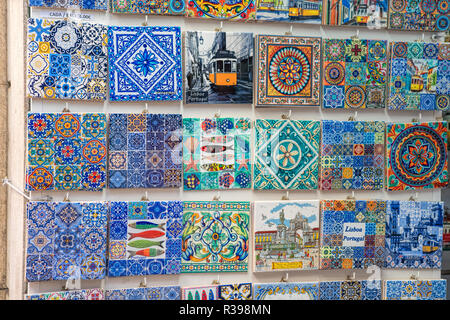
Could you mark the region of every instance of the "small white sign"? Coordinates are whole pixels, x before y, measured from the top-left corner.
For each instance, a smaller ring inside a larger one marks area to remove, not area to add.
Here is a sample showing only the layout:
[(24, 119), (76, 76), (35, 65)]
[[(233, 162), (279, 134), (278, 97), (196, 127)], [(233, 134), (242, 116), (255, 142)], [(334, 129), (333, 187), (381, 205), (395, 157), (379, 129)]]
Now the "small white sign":
[(64, 11), (38, 10), (40, 11), (35, 11), (33, 12), (33, 16), (37, 18), (52, 19), (65, 19), (63, 18), (78, 20), (92, 20), (93, 16), (92, 15), (88, 13), (83, 13), (78, 11), (74, 11), (68, 10), (69, 11)]
[(344, 223), (343, 230), (343, 246), (358, 247), (364, 246), (365, 244), (365, 223)]

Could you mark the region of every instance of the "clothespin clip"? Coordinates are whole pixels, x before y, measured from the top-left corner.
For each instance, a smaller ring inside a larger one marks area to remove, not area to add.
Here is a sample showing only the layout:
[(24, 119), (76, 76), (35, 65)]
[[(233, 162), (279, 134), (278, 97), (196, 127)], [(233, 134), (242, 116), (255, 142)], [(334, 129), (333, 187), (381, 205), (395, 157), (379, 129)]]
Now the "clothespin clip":
[(355, 272), (352, 272), (352, 274), (347, 275), (347, 280), (354, 281), (356, 279), (356, 275)]
[(292, 111), (291, 108), (287, 114), (282, 114), (281, 117), (283, 119), (288, 120), (292, 119), (291, 118)]
[(357, 111), (355, 111), (354, 115), (349, 117), (348, 120), (349, 121), (356, 121), (357, 115)]
[(66, 202), (70, 202), (69, 193), (68, 191), (65, 196), (63, 201)]
[(140, 282), (139, 287), (140, 288), (146, 288), (147, 286), (147, 279), (148, 278), (144, 277), (143, 281)]
[(143, 114), (147, 114), (148, 112), (148, 103), (145, 103), (145, 108), (142, 112)]
[(355, 200), (355, 194), (353, 190), (352, 193), (352, 194), (347, 196), (347, 200)]
[(213, 201), (219, 201), (220, 199), (220, 193), (218, 190), (217, 193), (213, 198)]
[(145, 193), (141, 198), (141, 201), (149, 201), (148, 194), (148, 193), (146, 190)]
[(414, 195), (410, 195), (412, 196), (409, 198), (409, 201), (417, 201), (418, 197), (418, 192), (414, 192), (416, 193)]
[(422, 114), (420, 111), (419, 116), (418, 120), (417, 118), (413, 118), (412, 121), (412, 122), (416, 122), (420, 123), (422, 118)]
[(356, 31), (356, 35), (354, 35), (350, 38), (353, 40), (355, 40), (359, 39), (359, 34), (360, 32), (358, 28)]
[(289, 31), (286, 32), (285, 35), (290, 36), (292, 36), (293, 32), (293, 26), (291, 23)]
[(65, 106), (62, 111), (62, 112), (69, 113), (71, 112), (68, 106), (68, 101), (67, 103), (66, 101)]
[(214, 114), (214, 118), (220, 118), (221, 116), (221, 111), (219, 108), (218, 111)]
[(289, 200), (289, 191), (286, 191), (286, 194), (282, 196), (282, 200)]
[(281, 277), (280, 282), (288, 282), (288, 273), (286, 272), (284, 276)]
[(212, 282), (213, 285), (219, 285), (220, 283), (220, 276), (218, 273), (217, 278), (218, 279), (214, 279)]
[(148, 26), (148, 15), (145, 15), (145, 20), (142, 24), (142, 26)]

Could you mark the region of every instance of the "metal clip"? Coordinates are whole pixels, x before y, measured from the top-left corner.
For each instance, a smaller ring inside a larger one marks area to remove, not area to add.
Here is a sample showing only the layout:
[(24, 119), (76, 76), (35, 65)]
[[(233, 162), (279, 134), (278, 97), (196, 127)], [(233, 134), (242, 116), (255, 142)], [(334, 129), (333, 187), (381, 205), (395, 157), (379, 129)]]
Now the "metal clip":
[(288, 282), (288, 273), (286, 272), (285, 276), (282, 276), (280, 280), (280, 282)]
[(286, 194), (282, 196), (282, 200), (289, 200), (289, 191), (286, 191)]
[(355, 193), (356, 192), (352, 191), (352, 194), (347, 196), (347, 200), (355, 200)]
[(141, 198), (141, 201), (149, 201), (148, 194), (148, 193), (146, 190), (145, 193)]
[(65, 106), (62, 111), (62, 112), (69, 113), (71, 112), (68, 106), (68, 101), (67, 103), (66, 101)]
[(148, 278), (144, 277), (143, 281), (140, 282), (139, 287), (140, 288), (146, 288), (147, 286), (147, 279)]
[(414, 123), (420, 123), (422, 119), (422, 114), (420, 111), (419, 116), (418, 120), (417, 118), (413, 118), (412, 121)]
[(355, 111), (354, 115), (349, 117), (348, 120), (349, 121), (356, 121), (357, 117), (357, 111)]
[(358, 40), (359, 38), (359, 34), (360, 32), (358, 28), (356, 31), (356, 35), (351, 36), (351, 39), (354, 40)]
[(218, 190), (217, 193), (213, 198), (213, 201), (219, 201), (220, 199), (220, 193)]
[(69, 193), (68, 191), (65, 196), (63, 201), (66, 202), (70, 202)]
[(215, 32), (222, 32), (223, 26), (223, 21), (220, 21), (220, 27), (219, 28), (215, 28)]
[(352, 272), (352, 274), (347, 275), (347, 280), (354, 281), (356, 279), (356, 275), (355, 272)]
[(142, 112), (143, 114), (147, 114), (148, 112), (148, 103), (145, 103), (145, 108)]
[(220, 283), (220, 275), (217, 275), (217, 279), (214, 279), (212, 282), (213, 285), (219, 285)]
[(420, 272), (418, 271), (417, 270), (417, 274), (412, 273), (410, 277), (411, 280), (419, 280), (419, 276)]
[(214, 113), (214, 118), (220, 118), (221, 116), (221, 111), (219, 108), (215, 114)]
[(282, 114), (281, 117), (283, 119), (288, 120), (292, 119), (291, 118), (292, 111), (291, 108), (287, 114)]
[(412, 195), (411, 196), (409, 199), (409, 201), (417, 201), (418, 199), (418, 192), (414, 192), (416, 193)]
[(148, 15), (145, 15), (145, 20), (142, 24), (142, 26), (148, 26)]
[(285, 35), (290, 36), (292, 36), (293, 32), (293, 26), (291, 23), (289, 31), (286, 32)]

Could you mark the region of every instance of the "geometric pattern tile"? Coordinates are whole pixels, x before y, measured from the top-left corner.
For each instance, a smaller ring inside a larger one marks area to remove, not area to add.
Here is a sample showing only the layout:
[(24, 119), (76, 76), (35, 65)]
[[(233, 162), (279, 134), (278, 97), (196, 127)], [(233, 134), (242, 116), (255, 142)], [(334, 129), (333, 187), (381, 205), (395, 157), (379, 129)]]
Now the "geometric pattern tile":
[(250, 283), (241, 283), (239, 284), (231, 284), (219, 285), (218, 288), (218, 299), (216, 300), (252, 300), (252, 284)]
[(26, 84), (28, 98), (77, 100), (89, 101), (94, 100), (105, 100), (107, 96), (107, 67), (108, 63), (107, 50), (107, 27), (99, 24), (79, 23), (63, 20), (50, 20), (29, 18), (28, 22), (27, 49), (27, 76)]
[(246, 272), (248, 268), (249, 229), (250, 209), (250, 202), (218, 201), (184, 201), (182, 244), (181, 255), (182, 259), (181, 272), (186, 273), (213, 272)]
[(366, 1), (350, 1), (328, 0), (323, 2), (323, 12), (322, 16), (324, 25), (329, 25), (369, 27), (369, 28), (374, 29), (386, 28), (387, 24), (388, 10), (388, 0)]
[(324, 39), (323, 84), (323, 108), (346, 108), (350, 109), (371, 108), (385, 108), (385, 102), (387, 83), (387, 40), (340, 39)]
[(214, 286), (210, 286), (190, 287), (182, 287), (181, 289), (182, 295), (182, 299), (180, 300), (217, 300), (218, 294), (218, 287), (219, 286), (215, 285)]
[(450, 43), (397, 42), (393, 42), (390, 46), (390, 72), (388, 108), (392, 110), (448, 110), (450, 105)]
[(122, 289), (109, 289), (105, 290), (105, 300), (180, 300), (180, 286), (165, 286), (163, 287), (145, 287)]
[(30, 191), (47, 190), (83, 190), (98, 191), (103, 189), (106, 184), (106, 114), (94, 113), (85, 113), (81, 114), (71, 113), (28, 113), (28, 147), (26, 189)]
[(370, 190), (378, 190), (383, 189), (384, 183), (385, 151), (385, 126), (384, 122), (378, 121), (346, 121), (324, 120), (322, 124), (321, 162), (320, 185), (321, 190), (347, 190), (351, 189)]
[(256, 106), (276, 107), (281, 106), (285, 107), (292, 106), (320, 106), (321, 102), (321, 92), (320, 88), (321, 82), (321, 48), (322, 42), (320, 37), (280, 36), (256, 35), (257, 55), (257, 79)]
[(383, 286), (383, 300), (446, 300), (447, 279), (439, 279), (437, 280), (385, 280)]
[(238, 20), (251, 20), (255, 19), (256, 11), (255, 0), (250, 0), (218, 1), (212, 1), (193, 0), (189, 1), (186, 1), (186, 16), (196, 18), (211, 18), (215, 19)]
[(29, 7), (41, 7), (54, 8), (63, 9), (61, 8), (69, 9), (98, 10), (103, 10), (103, 11), (107, 9), (107, 0), (70, 0), (72, 1), (66, 0), (29, 0)]
[(432, 269), (440, 269), (442, 257), (443, 219), (444, 206), (443, 202), (415, 201), (387, 201), (386, 222), (386, 242), (385, 247), (386, 253), (385, 268)]
[(297, 282), (292, 283), (273, 283), (253, 284), (253, 290), (254, 300), (319, 300), (319, 282)]
[(181, 245), (183, 205), (181, 201), (154, 201), (120, 202), (112, 201), (109, 207), (109, 253), (108, 276), (113, 277), (149, 275), (154, 274), (178, 274), (181, 269)]
[(414, 1), (406, 0), (389, 0), (389, 10), (388, 27), (391, 29), (444, 32), (449, 29), (450, 20), (449, 16), (450, 8), (447, 0), (418, 0)]
[(319, 159), (320, 131), (320, 121), (280, 120), (263, 120), (257, 119), (255, 123), (255, 144), (256, 148), (255, 153), (254, 178), (253, 184), (255, 189), (318, 189)]
[(107, 202), (56, 202), (32, 201), (27, 203), (27, 237), (26, 260), (26, 278), (28, 282), (39, 281), (77, 279), (103, 279), (106, 273), (107, 223)]
[(365, 269), (373, 265), (383, 267), (385, 259), (385, 229), (386, 201), (378, 200), (363, 201), (345, 200), (322, 200), (320, 251), (320, 269)]
[(386, 171), (387, 177), (386, 181), (388, 190), (407, 190), (416, 189), (445, 188), (448, 184), (448, 164), (447, 135), (448, 135), (447, 122), (428, 122), (426, 123), (387, 123), (386, 150), (387, 148), (387, 166)]
[(47, 293), (33, 294), (25, 295), (25, 300), (104, 300), (104, 293), (103, 289), (86, 289), (82, 290), (76, 290), (55, 292)]
[(143, 14), (173, 15), (183, 15), (185, 11), (185, 0), (175, 0), (153, 1), (131, 0), (124, 1), (122, 0), (110, 0), (111, 13), (120, 13)]
[(324, 281), (319, 283), (319, 300), (381, 300), (382, 293), (381, 286), (381, 280), (367, 280), (349, 281)]
[(109, 84), (109, 97), (111, 101), (143, 101), (166, 100), (182, 100), (181, 49), (181, 34), (180, 27), (130, 27), (108, 26)]
[(181, 187), (182, 165), (181, 161), (182, 149), (182, 117), (178, 114), (148, 114), (144, 113), (138, 114), (113, 113), (109, 115), (108, 144), (108, 188), (160, 188)]
[(251, 131), (251, 120), (248, 118), (183, 118), (183, 156), (184, 190), (238, 189), (251, 187), (250, 137)]

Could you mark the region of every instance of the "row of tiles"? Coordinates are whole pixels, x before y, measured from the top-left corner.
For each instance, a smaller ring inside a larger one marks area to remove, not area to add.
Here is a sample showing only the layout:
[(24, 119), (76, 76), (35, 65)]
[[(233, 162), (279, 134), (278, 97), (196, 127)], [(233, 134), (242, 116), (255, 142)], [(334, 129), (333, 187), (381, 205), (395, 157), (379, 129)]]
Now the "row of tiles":
[[(447, 187), (448, 180), (447, 122), (407, 123), (387, 123), (380, 121), (343, 121), (327, 120), (319, 121), (258, 119), (254, 121), (248, 118), (184, 118), (179, 114), (110, 114), (108, 118), (104, 113), (29, 113), (27, 123), (28, 133), (27, 182), (26, 189), (32, 191), (55, 190), (101, 190), (107, 186), (112, 189), (121, 188), (174, 188), (183, 185), (184, 190), (247, 189), (252, 187), (256, 190), (372, 190), (403, 190)], [(251, 137), (254, 133), (254, 145)]]
[(282, 0), (277, 2), (249, 0), (239, 0), (228, 3), (210, 2), (205, 3), (199, 0), (170, 0), (162, 2), (154, 2), (150, 4), (144, 1), (132, 0), (79, 0), (75, 2), (67, 0), (29, 0), (29, 5), (33, 7), (62, 8), (67, 9), (71, 8), (93, 10), (109, 10), (113, 13), (174, 15), (185, 15), (186, 17), (222, 19), (248, 21), (256, 20), (267, 21), (280, 21), (292, 23), (322, 24), (327, 25), (362, 26), (377, 28), (385, 28), (424, 31), (446, 31), (450, 22), (448, 17), (449, 5), (447, 0), (428, 1), (384, 0), (373, 2), (368, 5), (366, 1), (356, 1), (298, 0), (294, 1)]
[[(136, 27), (108, 26), (86, 23), (78, 24), (64, 20), (28, 19), (27, 63), (27, 94), (32, 98), (82, 100), (91, 101), (108, 99), (112, 101), (142, 101), (183, 100), (183, 90), (185, 94), (185, 103), (206, 104), (254, 104), (261, 107), (320, 106), (327, 108), (347, 108), (354, 109), (387, 107), (394, 110), (414, 109), (425, 110), (447, 110), (449, 106), (450, 75), (449, 71), (450, 43), (391, 42), (391, 53), (386, 40), (345, 39), (323, 39), (319, 37), (286, 36), (278, 35), (257, 35), (255, 41), (252, 33), (196, 32), (185, 32), (184, 48), (182, 48), (181, 29), (177, 27)], [(182, 55), (183, 49), (185, 66), (184, 76), (182, 70)]]
[(446, 300), (446, 279), (438, 280), (369, 280), (305, 282), (279, 283), (264, 283), (256, 284), (248, 283), (191, 287), (181, 287), (177, 286), (119, 289), (95, 289), (68, 291), (38, 294), (26, 295), (24, 299), (31, 300)]
[[(157, 274), (168, 274), (214, 272), (248, 272), (249, 254), (253, 256), (253, 271), (314, 270), (382, 268), (393, 269), (441, 269), (444, 207), (442, 202), (336, 200), (284, 201), (255, 201), (252, 219), (253, 228), (250, 228), (251, 202), (217, 201), (150, 201), (126, 202), (122, 201), (73, 203), (69, 202), (28, 202), (27, 207), (26, 277), (28, 281), (38, 281), (74, 279), (102, 279), (106, 276), (115, 277)], [(250, 250), (250, 240), (254, 244)]]

